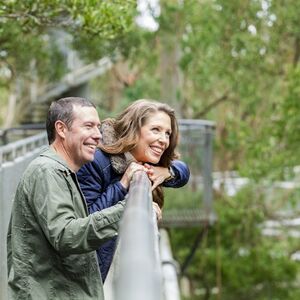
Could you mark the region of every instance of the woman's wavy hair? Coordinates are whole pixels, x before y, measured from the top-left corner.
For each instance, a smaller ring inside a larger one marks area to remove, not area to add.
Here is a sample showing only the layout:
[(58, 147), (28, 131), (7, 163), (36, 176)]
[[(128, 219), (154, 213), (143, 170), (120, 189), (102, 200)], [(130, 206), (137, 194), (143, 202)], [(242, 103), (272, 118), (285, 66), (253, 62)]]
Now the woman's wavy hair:
[[(111, 154), (118, 154), (128, 152), (134, 149), (138, 143), (140, 137), (141, 127), (145, 125), (149, 117), (158, 112), (164, 112), (170, 117), (171, 123), (171, 133), (169, 147), (164, 152), (160, 160), (157, 165), (164, 167), (170, 167), (171, 161), (179, 157), (179, 156), (175, 149), (178, 144), (178, 125), (174, 110), (169, 105), (152, 100), (141, 99), (134, 102), (129, 106), (119, 115), (114, 119), (105, 120), (110, 122), (114, 129), (116, 137), (116, 141), (109, 145), (100, 145), (100, 148), (104, 151)], [(163, 192), (160, 186), (153, 191), (153, 200), (158, 203), (161, 208), (163, 205)]]

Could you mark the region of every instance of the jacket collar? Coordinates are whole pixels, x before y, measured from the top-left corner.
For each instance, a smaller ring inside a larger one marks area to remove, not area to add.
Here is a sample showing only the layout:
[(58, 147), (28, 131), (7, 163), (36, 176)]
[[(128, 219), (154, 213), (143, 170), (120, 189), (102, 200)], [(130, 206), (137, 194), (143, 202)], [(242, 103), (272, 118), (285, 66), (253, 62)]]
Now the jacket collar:
[(70, 171), (68, 172), (74, 173), (69, 167), (64, 159), (59, 156), (54, 150), (51, 146), (47, 146), (40, 154), (40, 156), (48, 157), (49, 158), (55, 161), (59, 164), (61, 170), (66, 171), (66, 169)]
[[(134, 157), (128, 152), (124, 152), (126, 153), (114, 154), (110, 154), (110, 160), (112, 167), (116, 173), (120, 174), (124, 173), (131, 162), (136, 161)], [(117, 138), (116, 133), (113, 126), (114, 120), (115, 119), (106, 119), (101, 123), (102, 139), (102, 143), (105, 145), (110, 145), (116, 142)]]

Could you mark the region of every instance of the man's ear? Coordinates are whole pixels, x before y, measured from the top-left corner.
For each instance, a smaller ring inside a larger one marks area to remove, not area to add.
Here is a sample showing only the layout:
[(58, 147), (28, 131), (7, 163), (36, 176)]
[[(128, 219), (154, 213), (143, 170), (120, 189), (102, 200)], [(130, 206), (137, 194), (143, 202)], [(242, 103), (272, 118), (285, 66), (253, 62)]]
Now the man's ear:
[(67, 128), (66, 124), (62, 121), (61, 120), (57, 120), (55, 123), (56, 134), (63, 139), (65, 139), (65, 135)]

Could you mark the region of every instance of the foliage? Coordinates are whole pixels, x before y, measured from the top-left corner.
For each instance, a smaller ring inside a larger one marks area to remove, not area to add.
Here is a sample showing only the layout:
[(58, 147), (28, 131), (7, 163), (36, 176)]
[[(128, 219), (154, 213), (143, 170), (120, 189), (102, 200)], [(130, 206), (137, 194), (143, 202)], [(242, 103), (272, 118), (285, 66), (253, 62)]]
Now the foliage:
[[(299, 283), (296, 278), (299, 271), (299, 263), (291, 260), (290, 255), (297, 245), (297, 241), (291, 241), (288, 237), (268, 238), (262, 235), (262, 226), (266, 218), (264, 206), (264, 195), (256, 185), (250, 185), (243, 189), (234, 198), (222, 197), (216, 199), (215, 207), (218, 218), (217, 224), (210, 227), (207, 235), (202, 242), (184, 274), (192, 280), (194, 295), (193, 299), (239, 299), (256, 299), (291, 299), (296, 300), (299, 295)], [(174, 229), (170, 231), (174, 254), (181, 266), (187, 257), (201, 228), (192, 229)], [(183, 192), (172, 193), (172, 198), (166, 200), (184, 203), (193, 198), (187, 191)], [(216, 294), (212, 294), (213, 289), (220, 292)]]
[[(169, 47), (170, 56), (179, 45), (180, 53), (179, 65), (182, 79), (182, 86), (180, 92), (180, 110), (178, 114), (187, 118), (203, 118), (215, 120), (217, 125), (216, 140), (215, 170), (239, 170), (242, 174), (258, 180), (267, 177), (274, 179), (283, 178), (282, 166), (288, 166), (299, 164), (299, 158), (291, 141), (291, 137), (296, 130), (297, 133), (296, 116), (300, 114), (296, 103), (299, 103), (299, 95), (295, 88), (299, 77), (298, 65), (300, 53), (299, 24), (298, 14), (300, 10), (299, 1), (289, 0), (283, 5), (281, 1), (258, 0), (242, 1), (215, 0), (211, 1), (183, 1), (177, 2), (165, 0), (160, 2), (162, 14), (156, 19), (159, 24), (159, 30), (144, 35), (135, 31), (130, 37), (135, 36), (135, 43), (128, 42), (130, 52), (128, 57), (133, 67), (140, 69), (139, 76), (136, 84), (125, 89), (125, 97), (141, 98), (145, 94), (153, 98), (157, 97), (157, 88), (154, 92), (154, 86), (165, 81), (164, 75), (161, 71), (162, 46)], [(293, 123), (285, 124), (292, 112), (295, 117)], [(286, 109), (290, 102), (294, 109)]]
[[(93, 49), (92, 59), (100, 59), (103, 55), (114, 51), (118, 45), (116, 41), (130, 29), (135, 12), (135, 1), (131, 0), (105, 1), (51, 0), (41, 0), (37, 1), (0, 1), (0, 40), (1, 44), (0, 51), (0, 84), (7, 89), (9, 93), (14, 93), (16, 89), (16, 82), (22, 78), (31, 82), (38, 80), (40, 86), (48, 82), (57, 82), (68, 70), (61, 43), (56, 36), (61, 32), (66, 35), (71, 33), (71, 40), (75, 43), (67, 45), (70, 49), (77, 46), (83, 54)], [(25, 101), (27, 91), (20, 90), (20, 98)], [(64, 43), (68, 43), (65, 36)]]
[[(168, 102), (177, 109), (177, 114), (185, 118), (208, 119), (216, 122), (214, 157), (214, 169), (218, 171), (236, 170), (258, 183), (293, 177), (293, 167), (300, 164), (299, 148), (300, 72), (299, 66), (300, 52), (300, 29), (299, 22), (300, 2), (295, 0), (276, 1), (266, 0), (189, 0), (183, 1), (159, 0), (161, 13), (155, 19), (159, 25), (158, 31), (148, 31), (133, 25), (136, 1), (31, 0), (27, 1), (0, 1), (0, 75), (1, 103), (5, 103), (15, 76), (33, 76), (31, 65), (35, 64), (38, 77), (43, 81), (57, 81), (67, 70), (55, 39), (49, 33), (61, 29), (72, 34), (73, 44), (85, 61), (90, 62), (112, 53), (122, 55), (134, 76), (134, 81), (122, 85), (123, 93), (117, 103), (117, 111), (137, 98), (153, 98)], [(260, 227), (274, 209), (276, 199), (263, 193), (257, 184), (242, 190), (234, 199), (216, 193), (216, 210), (219, 222), (210, 228), (208, 235), (203, 241), (186, 273), (191, 280), (195, 291), (194, 299), (237, 299), (299, 299), (300, 295), (294, 285), (299, 266), (289, 258), (289, 253), (296, 248), (295, 242), (285, 238), (275, 239), (262, 236)], [(189, 253), (193, 241), (199, 233), (199, 228), (170, 230), (176, 259), (182, 264)], [(187, 188), (167, 192), (166, 209), (193, 207), (201, 197), (201, 192), (190, 192)], [(107, 100), (112, 93), (110, 78), (94, 80), (95, 98), (101, 98), (100, 112), (101, 118), (115, 114)], [(294, 208), (299, 194), (286, 195), (276, 194)], [(192, 152), (186, 160), (194, 167), (196, 154)], [(173, 88), (176, 92), (176, 102), (172, 102)], [(219, 288), (219, 294), (212, 294), (215, 287)]]
[(0, 1), (0, 15), (3, 23), (5, 24), (11, 20), (18, 23), (24, 31), (31, 31), (36, 28), (43, 29), (46, 27), (58, 27), (75, 32), (84, 31), (88, 34), (96, 35), (110, 39), (114, 38), (128, 28), (131, 22), (132, 10), (135, 6), (135, 2), (131, 0), (129, 1), (120, 0), (116, 1), (96, 1), (90, 0), (86, 1), (80, 0), (41, 0), (37, 1)]
[[(107, 40), (113, 41), (130, 29), (134, 14), (135, 1), (87, 1), (70, 0), (58, 1), (52, 1), (44, 0), (42, 1), (0, 1), (0, 38), (2, 46), (2, 56), (17, 59), (22, 59), (23, 64), (38, 56), (44, 56), (46, 52), (50, 52), (49, 46), (45, 42), (45, 34), (49, 34), (49, 29), (62, 29), (67, 32), (74, 34), (75, 38), (79, 36), (86, 38), (79, 44), (80, 48), (84, 48), (89, 46), (87, 41), (99, 39), (100, 41)], [(34, 42), (38, 43), (33, 49), (31, 46)], [(98, 43), (98, 48), (102, 44)], [(98, 60), (102, 56), (97, 56)]]

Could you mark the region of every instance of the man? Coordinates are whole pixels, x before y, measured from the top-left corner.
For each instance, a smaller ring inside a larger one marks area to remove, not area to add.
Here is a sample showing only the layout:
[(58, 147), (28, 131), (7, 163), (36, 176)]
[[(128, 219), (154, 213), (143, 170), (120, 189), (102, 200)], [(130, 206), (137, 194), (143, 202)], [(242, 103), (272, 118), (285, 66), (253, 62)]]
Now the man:
[(120, 201), (113, 207), (88, 215), (86, 204), (78, 183), (75, 172), (85, 163), (93, 160), (95, 151), (101, 137), (99, 129), (100, 123), (98, 115), (94, 105), (84, 98), (62, 98), (51, 105), (48, 113), (46, 127), (50, 146), (35, 159), (28, 166), (21, 179), (16, 192), (8, 234), (8, 286), (10, 299), (104, 299), (102, 283), (99, 271), (95, 250), (104, 242), (117, 234), (118, 224), (124, 208), (124, 201)]

